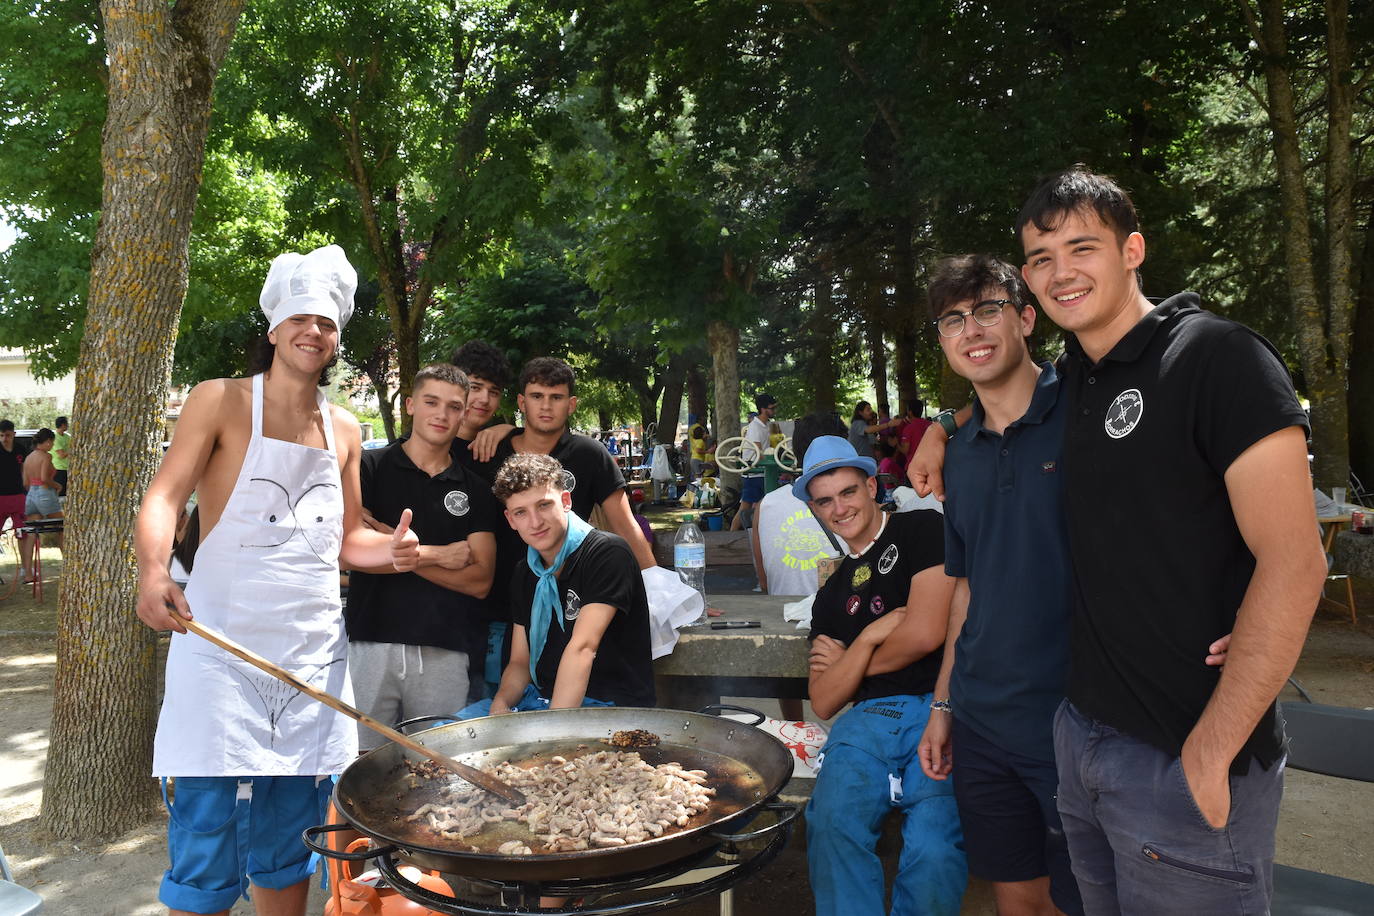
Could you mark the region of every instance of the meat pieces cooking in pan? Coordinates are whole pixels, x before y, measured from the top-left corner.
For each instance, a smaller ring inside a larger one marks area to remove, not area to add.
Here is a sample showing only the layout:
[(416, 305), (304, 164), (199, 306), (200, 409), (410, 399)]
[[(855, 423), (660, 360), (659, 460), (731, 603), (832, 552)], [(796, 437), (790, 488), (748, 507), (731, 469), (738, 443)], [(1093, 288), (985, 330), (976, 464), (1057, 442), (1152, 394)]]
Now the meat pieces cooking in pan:
[[(570, 758), (557, 756), (528, 768), (509, 763), (486, 766), (484, 770), (525, 793), (527, 803), (516, 808), (464, 782), (448, 786), (448, 803), (424, 805), (406, 820), (423, 822), (446, 840), (463, 840), (474, 836), (489, 826), (504, 821), (522, 821), (534, 835), (541, 852), (559, 852), (626, 845), (662, 835), (665, 831), (686, 826), (693, 815), (706, 811), (716, 790), (706, 785), (708, 777), (704, 770), (686, 770), (676, 763), (651, 765), (634, 752), (601, 751)], [(497, 848), (502, 855), (529, 855), (537, 850), (522, 841), (508, 841)]]

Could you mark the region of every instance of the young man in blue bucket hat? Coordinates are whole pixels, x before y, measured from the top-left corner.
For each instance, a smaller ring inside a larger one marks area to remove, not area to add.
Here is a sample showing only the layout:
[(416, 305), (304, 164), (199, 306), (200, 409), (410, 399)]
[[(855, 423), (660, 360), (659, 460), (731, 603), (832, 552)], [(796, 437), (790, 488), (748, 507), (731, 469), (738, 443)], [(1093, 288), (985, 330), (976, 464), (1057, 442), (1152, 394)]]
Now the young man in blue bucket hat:
[(858, 454), (845, 437), (827, 436), (816, 438), (805, 452), (803, 472), (793, 485), (794, 496), (807, 501), (815, 517), (845, 542), (846, 556), (815, 597), (812, 620), (809, 695), (816, 713), (827, 720), (851, 701), (855, 704), (832, 728), (807, 814), (810, 876), (818, 915), (884, 913), (884, 873), (875, 849), (882, 820), (893, 808), (903, 812), (903, 846), (892, 896), (893, 913), (957, 914), (966, 885), (967, 868), (952, 787), (924, 775), (916, 752), (931, 711), (932, 694), (941, 664), (954, 581), (944, 573), (943, 520), (938, 511), (924, 510), (888, 515), (877, 504), (876, 462)]

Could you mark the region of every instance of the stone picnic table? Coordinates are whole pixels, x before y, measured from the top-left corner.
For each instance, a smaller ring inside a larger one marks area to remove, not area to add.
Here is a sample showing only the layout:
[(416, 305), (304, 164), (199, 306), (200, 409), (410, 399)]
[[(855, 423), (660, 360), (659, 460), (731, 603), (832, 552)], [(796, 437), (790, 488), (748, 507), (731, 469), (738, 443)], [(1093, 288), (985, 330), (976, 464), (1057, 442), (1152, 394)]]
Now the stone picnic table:
[(783, 605), (801, 599), (797, 596), (723, 594), (709, 597), (709, 604), (725, 613), (711, 621), (760, 621), (759, 628), (711, 629), (709, 624), (680, 630), (679, 640), (672, 653), (654, 661), (655, 683), (659, 707), (693, 710), (718, 702), (725, 696), (800, 699), (807, 698), (808, 674), (808, 629), (798, 629), (795, 622), (783, 620)]

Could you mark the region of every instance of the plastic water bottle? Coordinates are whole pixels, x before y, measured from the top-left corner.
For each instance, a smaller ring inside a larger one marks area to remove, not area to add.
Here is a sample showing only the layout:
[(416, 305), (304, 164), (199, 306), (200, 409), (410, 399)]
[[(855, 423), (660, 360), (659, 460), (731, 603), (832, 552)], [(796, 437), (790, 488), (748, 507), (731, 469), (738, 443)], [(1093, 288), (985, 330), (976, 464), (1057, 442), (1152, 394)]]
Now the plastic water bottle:
[(707, 620), (705, 587), (706, 555), (706, 546), (704, 536), (696, 524), (694, 515), (686, 515), (683, 520), (675, 536), (674, 545), (674, 565), (679, 576), (683, 582), (697, 591), (702, 597), (703, 604), (701, 616), (687, 626), (696, 626), (704, 624)]

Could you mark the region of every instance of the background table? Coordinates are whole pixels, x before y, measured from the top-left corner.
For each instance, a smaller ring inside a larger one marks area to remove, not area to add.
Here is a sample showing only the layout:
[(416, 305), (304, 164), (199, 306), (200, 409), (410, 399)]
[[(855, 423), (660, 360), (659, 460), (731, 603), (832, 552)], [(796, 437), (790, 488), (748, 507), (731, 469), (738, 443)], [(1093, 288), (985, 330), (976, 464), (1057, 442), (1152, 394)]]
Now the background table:
[(808, 682), (808, 629), (798, 629), (795, 622), (783, 620), (783, 605), (800, 599), (795, 596), (751, 595), (722, 595), (711, 597), (709, 603), (725, 612), (717, 621), (760, 620), (760, 628), (712, 630), (708, 625), (683, 629), (672, 654), (654, 661), (655, 681), (659, 707), (695, 710), (727, 696), (806, 699)]

